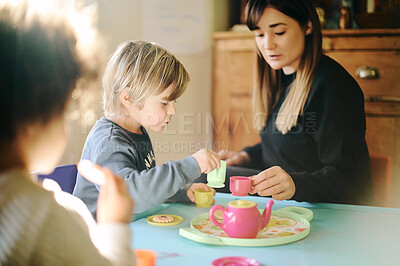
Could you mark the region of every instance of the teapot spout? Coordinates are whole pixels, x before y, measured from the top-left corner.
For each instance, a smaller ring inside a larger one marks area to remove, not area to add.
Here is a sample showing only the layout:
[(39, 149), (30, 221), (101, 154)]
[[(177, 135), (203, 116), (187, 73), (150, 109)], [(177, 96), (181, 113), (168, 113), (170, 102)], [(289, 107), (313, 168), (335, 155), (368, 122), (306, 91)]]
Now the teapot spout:
[(264, 212), (262, 214), (262, 220), (261, 229), (265, 228), (269, 222), (271, 215), (271, 213), (272, 207), (274, 203), (273, 199), (270, 199), (266, 206), (265, 207)]

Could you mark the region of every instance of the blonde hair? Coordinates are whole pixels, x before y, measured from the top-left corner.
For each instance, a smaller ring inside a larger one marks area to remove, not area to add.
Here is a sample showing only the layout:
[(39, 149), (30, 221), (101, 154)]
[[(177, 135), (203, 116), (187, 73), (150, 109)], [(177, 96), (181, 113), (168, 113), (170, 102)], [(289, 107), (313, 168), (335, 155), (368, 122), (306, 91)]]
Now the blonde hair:
[(143, 41), (126, 41), (121, 43), (111, 57), (106, 68), (103, 80), (103, 103), (104, 113), (106, 117), (122, 115), (125, 111), (119, 97), (126, 88), (131, 101), (139, 103), (143, 102), (146, 97), (160, 94), (169, 87), (173, 85), (173, 90), (167, 99), (171, 101), (175, 100), (181, 96), (185, 90), (190, 79), (189, 75), (182, 64), (169, 52), (162, 47), (156, 44)]
[[(289, 92), (280, 108), (275, 124), (277, 129), (284, 135), (297, 125), (298, 116), (303, 114), (304, 107), (313, 81), (316, 66), (322, 53), (322, 36), (318, 16), (310, 1), (274, 0), (261, 1), (253, 0), (249, 0), (246, 7), (247, 17), (247, 24), (251, 31), (256, 29), (259, 20), (265, 8), (271, 7), (296, 20), (305, 31), (311, 22), (312, 29), (312, 33), (305, 36), (305, 46), (299, 66), (297, 70), (295, 79), (290, 86)], [(263, 129), (267, 121), (268, 117), (272, 112), (277, 103), (282, 90), (281, 77), (282, 70), (273, 70), (267, 63), (257, 48), (257, 70), (254, 77), (253, 100), (253, 115), (255, 128), (259, 130)]]

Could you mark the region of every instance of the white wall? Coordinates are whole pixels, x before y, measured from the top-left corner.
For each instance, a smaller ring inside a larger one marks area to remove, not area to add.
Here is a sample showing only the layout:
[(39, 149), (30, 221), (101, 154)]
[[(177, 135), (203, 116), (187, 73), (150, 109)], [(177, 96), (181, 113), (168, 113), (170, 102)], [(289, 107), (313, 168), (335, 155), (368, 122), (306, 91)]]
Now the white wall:
[[(185, 67), (191, 77), (191, 81), (185, 93), (179, 98), (176, 106), (177, 112), (166, 129), (160, 133), (150, 133), (158, 164), (164, 163), (170, 160), (178, 160), (195, 152), (202, 147), (212, 148), (212, 132), (208, 124), (211, 117), (212, 57), (212, 44), (211, 33), (216, 30), (226, 30), (228, 23), (229, 0), (191, 0), (194, 1), (203, 1), (206, 7), (203, 21), (205, 29), (204, 44), (205, 50), (199, 53), (185, 54), (174, 53)], [(144, 0), (115, 0), (111, 1), (99, 0), (99, 29), (106, 43), (107, 59), (121, 41), (133, 39), (144, 39), (142, 11)], [(98, 105), (94, 113), (83, 115), (80, 120), (71, 124), (70, 143), (60, 164), (75, 163), (79, 161), (82, 148), (88, 132), (96, 120), (101, 117), (100, 96), (101, 87), (99, 85), (97, 100), (93, 103)]]

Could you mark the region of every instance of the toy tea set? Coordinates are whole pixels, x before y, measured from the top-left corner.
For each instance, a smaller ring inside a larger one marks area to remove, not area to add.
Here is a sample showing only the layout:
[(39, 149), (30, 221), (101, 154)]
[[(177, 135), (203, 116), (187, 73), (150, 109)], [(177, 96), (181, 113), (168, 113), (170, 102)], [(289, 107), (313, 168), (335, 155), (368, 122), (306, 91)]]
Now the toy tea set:
[[(245, 246), (269, 246), (287, 244), (304, 238), (310, 233), (310, 222), (313, 217), (313, 212), (308, 209), (300, 207), (287, 207), (276, 210), (271, 210), (274, 203), (272, 199), (267, 203), (264, 209), (258, 209), (256, 202), (242, 199), (237, 199), (229, 202), (226, 208), (221, 205), (212, 206), (214, 199), (214, 195), (213, 191), (205, 191), (203, 188), (194, 190), (196, 206), (203, 208), (211, 208), (208, 212), (194, 217), (191, 221), (190, 228), (179, 228), (179, 234), (184, 237), (197, 242), (202, 243), (216, 245)], [(238, 197), (246, 197), (251, 190), (252, 184), (250, 177), (238, 176), (232, 176), (230, 179), (230, 187), (231, 195)], [(226, 166), (226, 162), (221, 161), (221, 167), (210, 172), (207, 176), (207, 183), (208, 187), (221, 188), (225, 186)], [(149, 224), (160, 226), (170, 226), (179, 224), (184, 219), (175, 215), (154, 215), (147, 218)], [(164, 223), (165, 220), (169, 221)]]
[[(313, 217), (313, 212), (308, 209), (300, 207), (287, 207), (276, 210), (272, 210), (274, 200), (269, 200), (264, 209), (258, 209), (256, 203), (252, 201), (241, 199), (235, 200), (228, 203), (226, 208), (221, 205), (212, 206), (213, 198), (213, 194), (210, 194), (207, 200), (196, 202), (197, 207), (211, 207), (208, 213), (202, 214), (193, 218), (191, 222), (191, 228), (180, 228), (179, 234), (184, 237), (202, 243), (216, 245), (247, 246), (269, 246), (287, 244), (304, 238), (310, 233), (310, 222)], [(234, 176), (230, 178), (230, 189), (232, 196), (241, 197), (247, 196), (251, 189), (252, 182), (249, 177), (239, 176)], [(216, 188), (225, 187), (226, 163), (221, 160), (221, 167), (211, 172), (207, 175), (207, 185)], [(223, 214), (221, 218), (215, 215), (217, 211)], [(205, 198), (195, 193), (195, 198)], [(204, 192), (199, 191), (198, 194), (204, 194)]]

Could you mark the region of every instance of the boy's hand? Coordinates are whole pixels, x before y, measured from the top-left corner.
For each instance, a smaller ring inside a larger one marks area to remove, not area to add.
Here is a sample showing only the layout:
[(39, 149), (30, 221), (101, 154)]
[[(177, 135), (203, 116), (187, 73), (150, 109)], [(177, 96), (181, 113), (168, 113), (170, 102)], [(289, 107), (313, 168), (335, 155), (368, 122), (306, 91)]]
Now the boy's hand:
[(206, 184), (202, 183), (194, 183), (192, 184), (191, 184), (187, 191), (187, 195), (191, 202), (195, 202), (195, 198), (194, 193), (195, 189), (201, 188), (208, 192), (209, 191), (213, 191), (215, 196), (216, 191), (212, 188), (207, 186)]
[(250, 160), (250, 158), (246, 151), (242, 151), (238, 152), (226, 150), (222, 150), (218, 152), (218, 154), (222, 160), (226, 161), (227, 165), (227, 166), (232, 165), (243, 165), (249, 162)]
[(206, 149), (203, 148), (192, 155), (194, 157), (198, 164), (200, 168), (201, 173), (208, 173), (215, 169), (220, 167), (220, 158), (218, 154), (216, 152)]
[(101, 186), (98, 197), (97, 218), (98, 223), (130, 223), (133, 214), (134, 202), (123, 179), (115, 175), (109, 170), (93, 163), (87, 160), (84, 160), (78, 163), (78, 169), (81, 175), (90, 181)]

